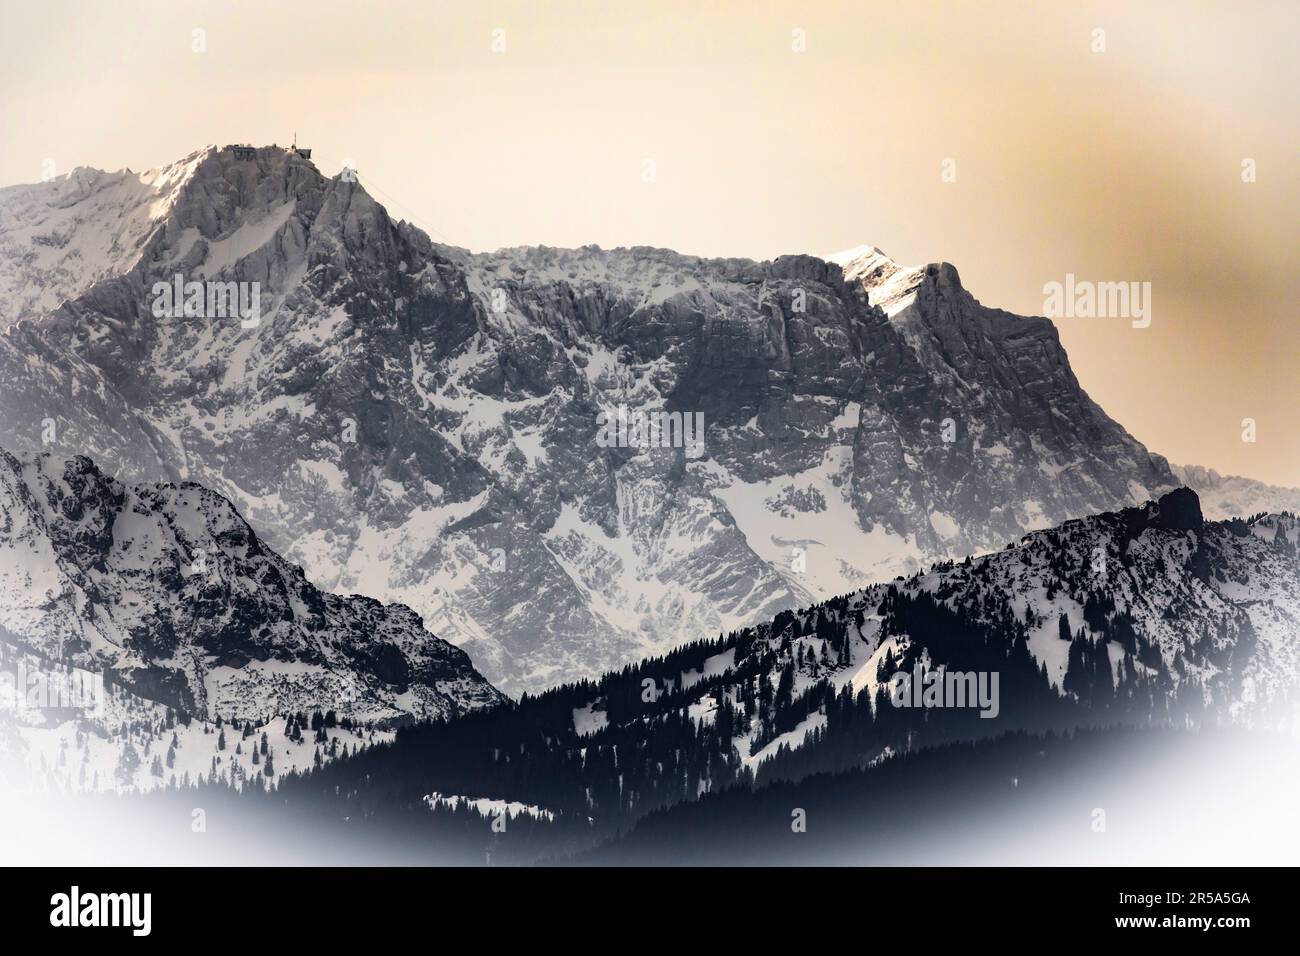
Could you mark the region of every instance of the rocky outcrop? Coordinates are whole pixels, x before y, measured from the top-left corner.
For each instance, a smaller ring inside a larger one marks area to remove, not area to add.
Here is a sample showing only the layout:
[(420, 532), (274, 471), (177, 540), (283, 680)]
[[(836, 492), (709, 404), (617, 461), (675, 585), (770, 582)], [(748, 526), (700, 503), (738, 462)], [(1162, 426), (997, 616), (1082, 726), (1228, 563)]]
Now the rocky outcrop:
[(1198, 496), (1189, 488), (1180, 488), (1161, 497), (1156, 504), (1155, 515), (1152, 522), (1153, 526), (1178, 531), (1188, 530), (1196, 531), (1201, 529), (1204, 521)]

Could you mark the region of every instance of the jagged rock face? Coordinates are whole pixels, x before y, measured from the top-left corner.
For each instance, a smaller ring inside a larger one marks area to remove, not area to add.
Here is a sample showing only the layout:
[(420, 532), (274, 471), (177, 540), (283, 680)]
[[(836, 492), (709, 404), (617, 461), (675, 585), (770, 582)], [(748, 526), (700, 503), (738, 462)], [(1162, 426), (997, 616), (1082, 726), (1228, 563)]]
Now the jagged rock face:
[(126, 474), (177, 478), (169, 441), (114, 388), (101, 369), (49, 343), (31, 325), (19, 324), (0, 332), (0, 448), (77, 450), (97, 460), (111, 460)]
[[(989, 549), (1027, 529), (1054, 525), (1070, 517), (1111, 509), (1119, 502), (1138, 503), (1174, 483), (1166, 460), (1147, 451), (1088, 397), (1074, 376), (1054, 325), (1046, 318), (1020, 316), (984, 307), (962, 287), (955, 267), (945, 263), (905, 270), (871, 247), (837, 256), (847, 277), (862, 284), (873, 303), (884, 309), (930, 379), (914, 398), (923, 411), (913, 428), (923, 453), (910, 452), (922, 467), (908, 471), (904, 483), (886, 496), (918, 523), (928, 514), (952, 517), (958, 530), (947, 542), (953, 554)], [(949, 420), (951, 442), (924, 441), (943, 419)]]
[(0, 629), (6, 640), (49, 658), (96, 670), (112, 671), (116, 681), (141, 696), (200, 716), (242, 718), (329, 709), (367, 719), (449, 716), (500, 702), (501, 696), (473, 668), (464, 652), (429, 634), (410, 608), (321, 592), (264, 544), (224, 497), (193, 483), (130, 486), (105, 475), (88, 458), (16, 457), (0, 451)]
[[(479, 255), (439, 244), (386, 214), (355, 182), (325, 178), (297, 155), (268, 147), (246, 161), (210, 148), (146, 179), (167, 184), (131, 254), (116, 250), (114, 274), (75, 290), (70, 302), (48, 313), (24, 303), (25, 333), (89, 369), (114, 434), (95, 448), (109, 466), (132, 478), (191, 477), (222, 492), (318, 586), (410, 603), (438, 634), (467, 649), (488, 676), (512, 693), (594, 674), (699, 635), (726, 630), (917, 567), (924, 559), (998, 547), (1030, 528), (1142, 501), (1174, 485), (1167, 467), (1106, 416), (1077, 385), (1051, 323), (984, 309), (963, 290), (951, 266), (905, 271), (872, 252), (838, 265), (805, 255), (768, 261), (705, 260), (656, 249), (515, 249)], [(154, 318), (150, 289), (176, 275), (260, 283), (263, 321), (250, 330), (235, 321)], [(599, 421), (620, 406), (704, 415), (703, 454), (683, 448), (605, 447)], [(24, 393), (23, 349), (0, 351), (0, 405), (24, 409), (0, 440), (35, 448), (42, 417), (95, 422), (69, 386), (52, 396)], [(61, 430), (68, 442), (85, 441), (97, 425)], [(23, 223), (41, 219), (26, 192)]]

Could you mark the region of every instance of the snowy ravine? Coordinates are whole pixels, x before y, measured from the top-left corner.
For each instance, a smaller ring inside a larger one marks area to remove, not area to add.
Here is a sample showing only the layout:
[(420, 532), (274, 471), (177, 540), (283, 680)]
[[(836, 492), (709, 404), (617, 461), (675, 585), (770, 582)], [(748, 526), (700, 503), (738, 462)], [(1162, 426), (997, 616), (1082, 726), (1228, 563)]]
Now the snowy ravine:
[(448, 717), (500, 703), (504, 698), (473, 669), (466, 654), (425, 630), (419, 617), (407, 607), (322, 592), (306, 581), (301, 571), (264, 545), (227, 499), (196, 484), (129, 485), (106, 475), (86, 457), (14, 456), (0, 449), (0, 641), (53, 662), (108, 674), (112, 682), (142, 697), (206, 719), (261, 720), (276, 714), (321, 711), (363, 721)]
[[(0, 190), (0, 298), (0, 395), (0, 446), (87, 455), (125, 480), (193, 479), (221, 493), (318, 588), (405, 603), (510, 694), (590, 676), (705, 634), (733, 629), (942, 558), (995, 549), (1032, 529), (1146, 500), (1176, 485), (1170, 470), (1092, 402), (1076, 380), (1051, 322), (982, 307), (947, 263), (905, 270), (869, 246), (828, 261), (803, 254), (766, 262), (692, 257), (661, 249), (522, 248), (479, 254), (440, 244), (389, 214), (349, 177), (327, 178), (297, 152), (266, 146), (246, 158), (211, 146), (167, 167), (138, 175), (81, 169), (55, 182)], [(155, 318), (151, 289), (176, 277), (259, 282), (263, 317), (254, 329), (233, 320)], [(706, 424), (702, 456), (678, 448), (601, 447), (598, 418), (621, 407), (701, 413)]]

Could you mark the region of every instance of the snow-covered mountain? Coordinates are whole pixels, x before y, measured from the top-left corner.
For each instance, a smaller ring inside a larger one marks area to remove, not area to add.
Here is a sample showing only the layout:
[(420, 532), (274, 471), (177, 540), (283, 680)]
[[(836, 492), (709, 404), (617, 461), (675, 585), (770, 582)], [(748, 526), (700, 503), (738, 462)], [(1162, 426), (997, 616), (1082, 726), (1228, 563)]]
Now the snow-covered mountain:
[(1174, 466), (1172, 470), (1180, 483), (1195, 490), (1200, 498), (1205, 516), (1214, 519), (1223, 519), (1236, 516), (1244, 517), (1261, 513), (1300, 512), (1300, 489), (1273, 485), (1236, 475), (1222, 475), (1213, 469), (1192, 465)]
[[(1185, 487), (1137, 507), (1096, 515), (1026, 535), (1003, 550), (865, 587), (719, 638), (704, 639), (590, 681), (558, 687), (519, 703), (444, 725), (403, 728), (393, 743), (313, 773), (290, 798), (350, 820), (362, 811), (401, 820), (412, 805), (429, 805), (431, 833), (442, 823), (476, 825), (495, 859), (579, 850), (614, 837), (660, 809), (728, 790), (743, 793), (809, 777), (879, 767), (929, 751), (941, 777), (945, 744), (993, 739), (1015, 740), (1030, 754), (1049, 745), (1041, 735), (1099, 727), (1190, 732), (1229, 727), (1268, 736), (1300, 727), (1300, 520), (1291, 513), (1215, 522), (1203, 519), (1196, 494)], [(447, 806), (526, 807), (540, 811), (523, 820), (511, 812), (507, 832), (524, 831), (513, 849), (474, 814), (446, 821)], [(939, 674), (939, 691), (961, 682), (970, 693), (895, 699), (898, 675)], [(778, 790), (776, 827), (789, 831), (791, 805)], [(717, 822), (700, 824), (693, 834), (706, 839)], [(973, 759), (948, 755), (954, 773)], [(895, 791), (873, 790), (872, 800), (889, 802)]]
[[(1171, 471), (1093, 403), (1076, 381), (1052, 323), (984, 308), (966, 292), (949, 264), (902, 270), (874, 249), (859, 250), (838, 264), (803, 255), (762, 262), (691, 257), (660, 249), (522, 248), (481, 255), (442, 245), (388, 215), (349, 175), (328, 179), (294, 150), (209, 148), (143, 176), (81, 170), (64, 181), (0, 190), (0, 263), (5, 288), (33, 290), (0, 300), (15, 328), (0, 338), (0, 444), (68, 455), (85, 452), (131, 481), (190, 478), (221, 492), (317, 586), (409, 603), (435, 632), (467, 650), (485, 674), (511, 693), (596, 674), (703, 634), (733, 629), (941, 558), (996, 548), (1032, 529), (1142, 501), (1175, 486)], [(155, 317), (153, 285), (176, 277), (259, 283), (263, 319), (252, 329), (232, 320)], [(702, 447), (632, 447), (599, 439), (620, 407), (703, 415)]]
[(137, 264), (142, 250), (192, 177), (199, 153), (184, 161), (138, 175), (126, 169), (111, 174), (83, 166), (44, 183), (0, 188), (0, 326), (7, 326), (20, 318), (40, 316), (85, 293), (101, 281), (125, 274)]
[(286, 774), (303, 773), (373, 744), (392, 741), (393, 729), (354, 723), (332, 711), (279, 715), (253, 720), (201, 719), (139, 696), (104, 679), (104, 673), (52, 661), (0, 642), (0, 792), (143, 792), (167, 786), (185, 787), (202, 782), (221, 782), (236, 788), (276, 786)]
[[(617, 697), (628, 688), (639, 691), (646, 676), (666, 696), (657, 718), (671, 711), (710, 725), (723, 705), (733, 710), (729, 742), (741, 764), (755, 769), (782, 748), (797, 749), (835, 720), (835, 702), (847, 689), (855, 699), (865, 691), (880, 717), (881, 695), (889, 678), (921, 661), (929, 668), (1002, 672), (1002, 722), (990, 721), (987, 729), (1005, 731), (1009, 715), (1033, 706), (1027, 686), (1013, 683), (1016, 666), (1039, 675), (1054, 696), (1141, 721), (1162, 719), (1174, 698), (1198, 711), (1205, 704), (1248, 724), (1269, 707), (1284, 706), (1300, 685), (1300, 519), (1292, 512), (1215, 522), (1203, 519), (1196, 494), (1185, 487), (1138, 507), (1072, 520), (1054, 529), (1032, 532), (1003, 550), (960, 562), (945, 561), (917, 574), (857, 590), (679, 654), (567, 692), (574, 706), (571, 732), (580, 739), (611, 730), (610, 710), (619, 709), (622, 729), (644, 722), (645, 710)], [(863, 739), (862, 759), (879, 757), (884, 742)], [(782, 686), (786, 708), (799, 714), (797, 721), (779, 714)]]
[(225, 498), (194, 483), (128, 485), (107, 475), (86, 457), (14, 456), (0, 450), (0, 636), (4, 642), (54, 662), (110, 674), (112, 681), (141, 697), (199, 717), (249, 720), (291, 713), (334, 710), (341, 716), (367, 720), (451, 716), (499, 703), (503, 697), (474, 670), (465, 653), (430, 634), (410, 608), (321, 592), (263, 543)]

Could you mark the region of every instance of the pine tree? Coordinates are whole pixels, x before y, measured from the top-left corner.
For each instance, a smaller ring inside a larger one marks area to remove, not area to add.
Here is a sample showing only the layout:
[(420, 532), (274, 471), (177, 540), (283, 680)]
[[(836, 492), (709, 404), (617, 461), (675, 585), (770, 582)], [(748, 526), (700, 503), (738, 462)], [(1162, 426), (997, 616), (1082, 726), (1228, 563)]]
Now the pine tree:
[(120, 755), (117, 770), (117, 780), (124, 785), (128, 785), (133, 781), (135, 773), (141, 762), (140, 756), (130, 742), (126, 740)]
[(1094, 664), (1095, 673), (1094, 688), (1094, 698), (1096, 702), (1104, 705), (1109, 703), (1114, 697), (1114, 682), (1113, 671), (1106, 642), (1101, 642), (1095, 647)]
[(1086, 650), (1087, 642), (1081, 639), (1076, 639), (1071, 642), (1068, 654), (1068, 664), (1062, 683), (1062, 688), (1067, 692), (1075, 694), (1080, 700), (1085, 700), (1087, 696), (1088, 684), (1088, 668), (1086, 658)]

